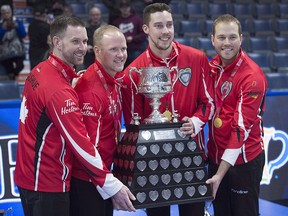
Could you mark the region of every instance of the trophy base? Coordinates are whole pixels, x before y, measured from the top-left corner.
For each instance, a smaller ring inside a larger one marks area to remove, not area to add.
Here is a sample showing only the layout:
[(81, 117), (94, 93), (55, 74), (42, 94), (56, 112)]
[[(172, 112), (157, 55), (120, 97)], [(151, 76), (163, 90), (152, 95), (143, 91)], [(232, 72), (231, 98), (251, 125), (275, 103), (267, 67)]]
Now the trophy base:
[(114, 160), (113, 171), (114, 175), (126, 185), (131, 191), (135, 195), (136, 199), (133, 204), (136, 209), (145, 208), (151, 208), (176, 204), (181, 204), (197, 202), (203, 202), (213, 200), (211, 186), (205, 183), (208, 177), (204, 160), (203, 153), (198, 146), (197, 141), (189, 136), (184, 135), (179, 129), (184, 122), (177, 122), (179, 123), (126, 125), (126, 131), (117, 147), (117, 152)]

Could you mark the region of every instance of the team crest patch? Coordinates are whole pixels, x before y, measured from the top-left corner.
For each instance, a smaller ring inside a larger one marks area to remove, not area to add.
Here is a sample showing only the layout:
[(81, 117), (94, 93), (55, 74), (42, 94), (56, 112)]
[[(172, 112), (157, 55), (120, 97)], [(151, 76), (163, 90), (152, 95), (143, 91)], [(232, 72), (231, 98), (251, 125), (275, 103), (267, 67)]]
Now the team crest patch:
[[(221, 89), (221, 94), (225, 96), (224, 97), (225, 99), (230, 92), (232, 88), (232, 82), (226, 81), (222, 84)], [(229, 86), (226, 86), (227, 85)]]
[(191, 68), (186, 68), (184, 69), (180, 69), (179, 72), (179, 80), (184, 86), (188, 86), (189, 83), (191, 79), (192, 75), (192, 73)]

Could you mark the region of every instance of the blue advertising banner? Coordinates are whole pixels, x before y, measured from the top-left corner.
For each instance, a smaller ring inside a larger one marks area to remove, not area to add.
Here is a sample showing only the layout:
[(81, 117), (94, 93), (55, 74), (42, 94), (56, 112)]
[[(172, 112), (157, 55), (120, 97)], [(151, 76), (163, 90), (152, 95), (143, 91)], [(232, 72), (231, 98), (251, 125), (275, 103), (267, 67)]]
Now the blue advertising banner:
[[(288, 111), (288, 92), (268, 92), (266, 99), (266, 111), (264, 115), (264, 130), (265, 134), (264, 139), (264, 146), (266, 154), (266, 160), (262, 179), (261, 183), (260, 196), (263, 199), (271, 201), (275, 200), (288, 199), (288, 125), (287, 121)], [(6, 210), (13, 209), (13, 215), (23, 215), (23, 213), (18, 190), (14, 183), (13, 178), (16, 161), (16, 152), (18, 141), (17, 137), (19, 116), (21, 102), (17, 100), (18, 101), (6, 101), (0, 102), (0, 210)]]
[(266, 110), (264, 114), (264, 146), (266, 155), (266, 159), (261, 183), (260, 196), (261, 198), (272, 201), (275, 200), (288, 199), (288, 124), (287, 120), (288, 112), (288, 93), (281, 92), (269, 92), (266, 102)]

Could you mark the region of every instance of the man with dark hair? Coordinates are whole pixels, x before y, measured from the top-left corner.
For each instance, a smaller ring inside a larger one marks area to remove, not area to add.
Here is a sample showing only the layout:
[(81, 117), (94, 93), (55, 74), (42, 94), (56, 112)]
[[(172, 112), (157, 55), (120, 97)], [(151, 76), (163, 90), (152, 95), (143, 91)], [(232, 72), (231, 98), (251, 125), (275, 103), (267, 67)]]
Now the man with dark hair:
[(87, 34), (84, 23), (77, 17), (60, 16), (51, 24), (50, 33), (53, 49), (48, 59), (34, 67), (27, 77), (24, 88), (20, 114), (19, 131), (15, 175), (15, 182), (18, 187), (25, 216), (69, 216), (69, 209), (70, 205), (69, 194), (73, 158), (77, 159), (89, 174), (91, 180), (103, 199), (111, 198), (115, 209), (134, 211), (135, 210), (130, 200), (135, 198), (128, 188), (121, 183), (106, 167), (98, 151), (88, 136), (86, 128), (83, 122), (83, 117), (80, 111), (78, 98), (77, 94), (70, 84), (71, 79), (77, 77), (74, 66), (82, 64), (87, 48)]
[[(136, 94), (136, 90), (129, 76), (129, 71), (131, 67), (139, 68), (164, 66), (173, 69), (170, 73), (173, 85), (173, 93), (167, 94), (161, 99), (160, 112), (170, 120), (175, 110), (178, 111), (179, 119), (185, 122), (180, 129), (185, 135), (189, 135), (195, 138), (198, 142), (200, 150), (204, 151), (204, 142), (202, 130), (205, 124), (212, 116), (214, 111), (213, 94), (213, 86), (211, 77), (209, 75), (210, 70), (207, 57), (203, 52), (194, 48), (180, 44), (174, 40), (174, 28), (171, 8), (167, 4), (161, 3), (154, 3), (149, 5), (144, 9), (143, 18), (143, 30), (148, 36), (148, 48), (124, 70), (125, 75), (123, 81), (123, 93), (122, 91), (124, 118), (126, 124), (134, 123), (133, 114), (138, 113), (142, 122), (153, 111), (150, 105), (151, 99), (148, 98), (141, 94)], [(198, 203), (180, 204), (179, 207), (180, 216), (204, 216), (204, 202)], [(162, 207), (148, 208), (147, 211), (148, 216), (170, 215), (170, 207)], [(138, 85), (141, 76), (133, 70), (131, 76)]]

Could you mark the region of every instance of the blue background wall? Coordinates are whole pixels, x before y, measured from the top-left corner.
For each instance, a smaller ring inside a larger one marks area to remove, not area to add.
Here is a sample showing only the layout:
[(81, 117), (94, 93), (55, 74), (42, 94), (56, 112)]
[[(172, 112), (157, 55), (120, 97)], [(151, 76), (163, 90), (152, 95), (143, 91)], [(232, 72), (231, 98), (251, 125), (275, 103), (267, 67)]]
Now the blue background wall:
[[(264, 137), (266, 156), (266, 163), (261, 184), (261, 193), (260, 198), (271, 201), (275, 200), (288, 199), (288, 133), (288, 126), (287, 122), (288, 110), (288, 92), (285, 92), (268, 92), (266, 103), (266, 110), (264, 117), (265, 137)], [(20, 202), (18, 190), (13, 181), (13, 174), (16, 162), (15, 159), (17, 145), (18, 141), (17, 137), (20, 106), (20, 102), (18, 99), (14, 101), (10, 101), (0, 102), (0, 209), (7, 209), (12, 206), (15, 215), (23, 215), (22, 207)]]

